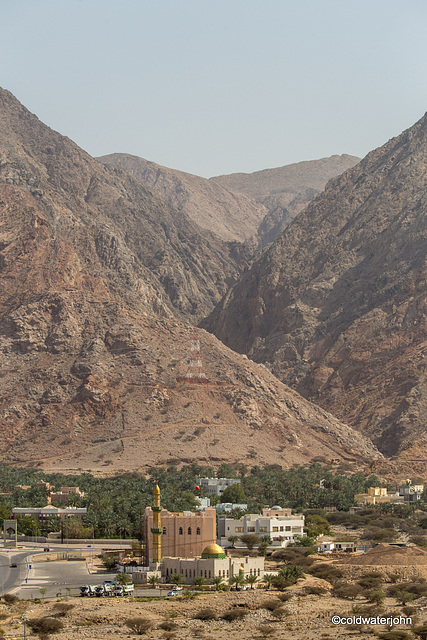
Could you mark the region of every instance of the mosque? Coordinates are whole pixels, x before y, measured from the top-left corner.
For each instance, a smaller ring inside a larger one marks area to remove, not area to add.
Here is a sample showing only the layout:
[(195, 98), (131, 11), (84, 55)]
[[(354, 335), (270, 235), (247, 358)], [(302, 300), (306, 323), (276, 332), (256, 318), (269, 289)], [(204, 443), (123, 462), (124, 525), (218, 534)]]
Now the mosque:
[[(230, 556), (223, 548), (215, 543), (215, 530), (209, 533), (214, 539), (204, 546), (203, 550), (197, 554), (194, 547), (190, 544), (187, 549), (186, 557), (162, 556), (162, 540), (167, 534), (162, 522), (162, 510), (160, 504), (160, 488), (156, 485), (153, 494), (153, 508), (147, 512), (147, 518), (152, 525), (150, 531), (152, 535), (146, 537), (146, 546), (152, 551), (152, 557), (147, 558), (146, 564), (149, 568), (147, 572), (146, 581), (153, 573), (166, 582), (175, 574), (181, 574), (185, 581), (191, 582), (195, 577), (202, 577), (208, 580), (219, 576), (225, 581), (236, 576), (245, 577), (254, 575), (261, 580), (264, 575), (264, 558), (247, 556), (238, 558)], [(173, 515), (175, 520), (173, 531), (181, 529), (180, 521), (181, 517), (187, 526), (189, 514), (173, 514), (166, 512), (168, 518)], [(196, 533), (195, 546), (201, 544)], [(196, 517), (202, 514), (191, 514)], [(150, 537), (151, 541), (147, 544)]]

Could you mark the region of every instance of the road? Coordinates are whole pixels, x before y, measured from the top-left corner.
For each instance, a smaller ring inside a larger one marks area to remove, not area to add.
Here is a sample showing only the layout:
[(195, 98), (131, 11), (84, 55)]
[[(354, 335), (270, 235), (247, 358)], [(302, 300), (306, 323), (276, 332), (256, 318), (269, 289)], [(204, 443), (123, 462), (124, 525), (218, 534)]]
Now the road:
[[(91, 563), (84, 560), (63, 560), (43, 562), (32, 562), (31, 557), (42, 552), (46, 544), (25, 543), (27, 548), (6, 550), (0, 547), (0, 594), (9, 593), (14, 593), (23, 599), (30, 599), (44, 597), (49, 598), (53, 597), (71, 595), (75, 596), (80, 594), (80, 586), (90, 584), (99, 585), (105, 580), (114, 580), (116, 573), (109, 573), (104, 570), (94, 572)], [(48, 546), (51, 552), (70, 553), (71, 557), (75, 551), (83, 551), (87, 554), (92, 552), (96, 554), (105, 549), (105, 545), (98, 547), (94, 545), (64, 545), (57, 544)], [(165, 596), (168, 590), (137, 589), (138, 595), (155, 596)], [(17, 563), (16, 569), (9, 566), (13, 563)], [(46, 592), (41, 593), (40, 589), (46, 589)]]

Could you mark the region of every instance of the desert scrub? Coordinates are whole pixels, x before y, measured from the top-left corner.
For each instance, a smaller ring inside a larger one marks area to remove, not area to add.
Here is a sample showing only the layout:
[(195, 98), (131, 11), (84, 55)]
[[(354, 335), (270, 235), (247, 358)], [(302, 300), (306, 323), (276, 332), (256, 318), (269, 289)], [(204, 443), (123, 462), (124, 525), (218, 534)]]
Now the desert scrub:
[(242, 620), (249, 612), (247, 609), (241, 608), (232, 608), (227, 611), (222, 615), (222, 619), (227, 621), (230, 622), (238, 620)]
[(144, 635), (154, 627), (153, 623), (151, 619), (140, 616), (137, 616), (132, 618), (128, 618), (125, 622), (126, 626), (130, 628), (133, 632), (139, 635)]
[(32, 632), (38, 635), (42, 639), (46, 638), (47, 636), (58, 632), (62, 630), (64, 626), (63, 622), (57, 619), (53, 618), (45, 617), (40, 618), (34, 618), (27, 621), (28, 626), (31, 628)]
[(54, 609), (57, 616), (63, 617), (67, 615), (74, 607), (74, 605), (69, 603), (62, 602), (58, 602), (53, 604), (53, 609)]
[(217, 619), (217, 615), (215, 611), (213, 609), (209, 608), (202, 608), (204, 609), (200, 609), (194, 616), (194, 619), (202, 620), (204, 621), (209, 620), (213, 620)]
[(175, 622), (171, 620), (165, 620), (158, 625), (158, 628), (163, 630), (166, 631), (174, 631), (178, 628), (178, 624)]

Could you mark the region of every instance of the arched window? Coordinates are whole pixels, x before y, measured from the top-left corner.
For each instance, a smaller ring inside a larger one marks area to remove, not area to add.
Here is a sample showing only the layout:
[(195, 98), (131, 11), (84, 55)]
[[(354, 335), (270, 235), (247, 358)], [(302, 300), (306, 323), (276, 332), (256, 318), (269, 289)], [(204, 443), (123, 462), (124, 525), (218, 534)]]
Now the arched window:
[(183, 533), (183, 529), (181, 526), (179, 529), (179, 535), (182, 535)]
[(166, 570), (166, 578), (168, 575), (168, 567)]
[(211, 570), (209, 570), (208, 573), (208, 577), (211, 578)]
[(167, 528), (163, 527), (163, 535), (167, 534), (166, 533), (166, 529)]
[(188, 527), (188, 535), (191, 535), (192, 531), (191, 532), (191, 527)]
[(260, 576), (260, 568), (258, 568), (258, 576)]
[(204, 575), (205, 579), (207, 576), (207, 572), (205, 568)]
[(196, 535), (200, 535), (200, 527), (197, 527), (196, 531)]
[(187, 569), (185, 569), (185, 577), (187, 577)]

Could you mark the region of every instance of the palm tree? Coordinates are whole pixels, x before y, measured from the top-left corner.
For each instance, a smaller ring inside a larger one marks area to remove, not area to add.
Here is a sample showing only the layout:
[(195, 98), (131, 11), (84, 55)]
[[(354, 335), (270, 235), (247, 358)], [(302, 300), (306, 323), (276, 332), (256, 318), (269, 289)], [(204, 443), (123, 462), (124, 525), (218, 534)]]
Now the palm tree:
[(215, 589), (217, 592), (220, 585), (221, 585), (223, 581), (223, 577), (221, 576), (213, 576), (215, 577), (211, 578), (210, 583), (215, 585)]
[(261, 580), (267, 584), (267, 588), (270, 589), (271, 587), (271, 585), (275, 576), (272, 574), (265, 573), (263, 579)]
[(192, 583), (199, 588), (200, 588), (208, 581), (202, 576), (197, 576), (193, 578)]
[(181, 574), (178, 573), (171, 576), (170, 581), (173, 584), (179, 585), (183, 583), (184, 581), (184, 576)]
[(249, 584), (250, 584), (250, 588), (253, 589), (253, 585), (258, 581), (258, 579), (256, 575), (249, 575), (245, 577), (245, 582)]
[(148, 578), (147, 582), (152, 585), (155, 590), (157, 588), (157, 584), (160, 582), (160, 578), (156, 575), (153, 574)]
[(236, 590), (239, 590), (239, 587), (242, 586), (242, 585), (244, 581), (244, 577), (240, 573), (237, 575), (231, 576), (229, 579), (229, 584), (231, 585), (235, 584), (236, 586)]

